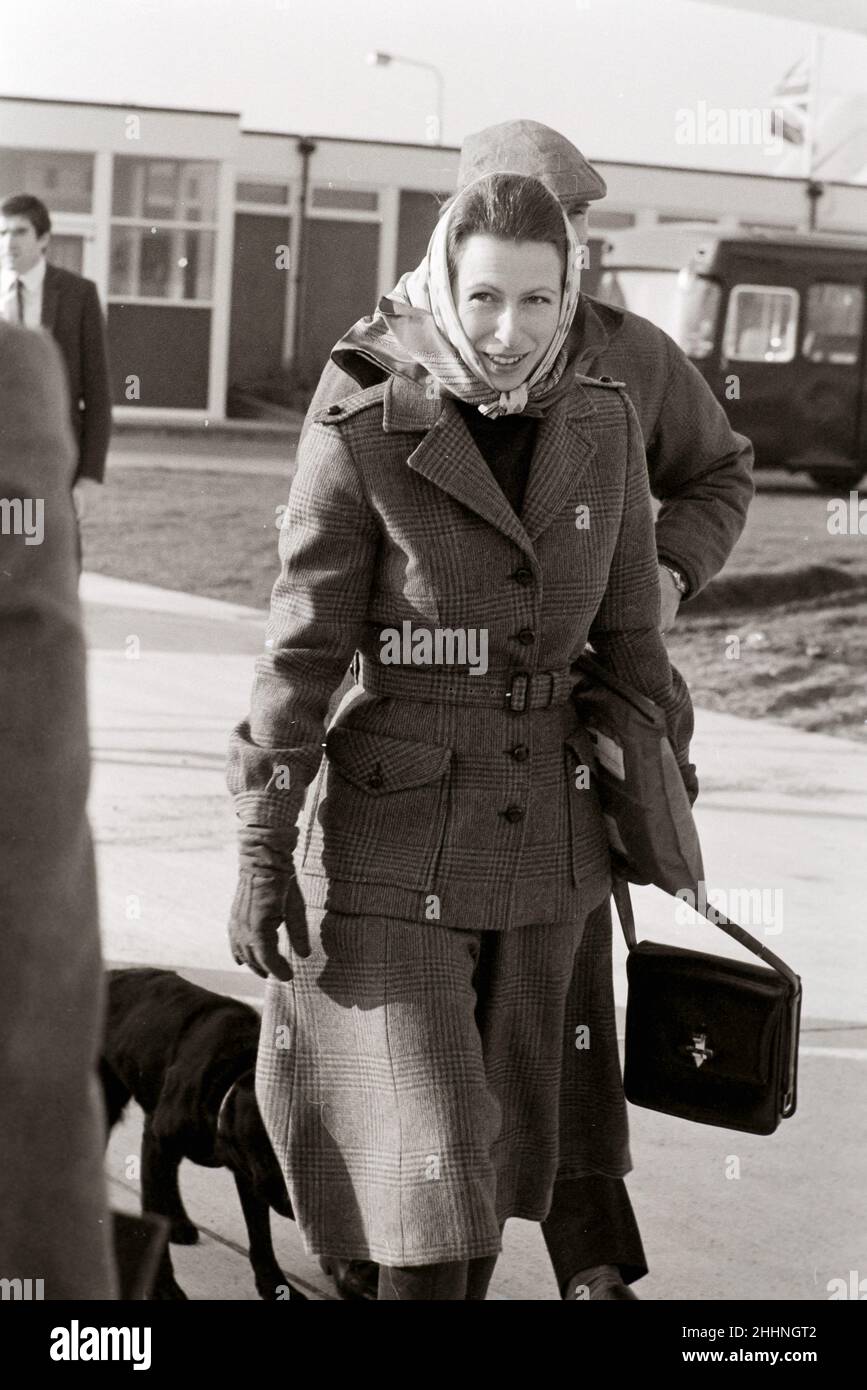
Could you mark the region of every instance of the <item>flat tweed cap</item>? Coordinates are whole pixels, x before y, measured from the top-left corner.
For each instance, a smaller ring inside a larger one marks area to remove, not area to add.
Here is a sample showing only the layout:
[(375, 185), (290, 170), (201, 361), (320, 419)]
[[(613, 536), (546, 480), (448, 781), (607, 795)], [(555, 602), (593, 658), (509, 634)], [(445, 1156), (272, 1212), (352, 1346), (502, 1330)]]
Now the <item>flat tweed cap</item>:
[(561, 203), (596, 200), (605, 197), (607, 190), (605, 182), (577, 148), (566, 138), (548, 126), (532, 120), (514, 120), (491, 126), (466, 137), (462, 145), (457, 184), (458, 191), (474, 180), (493, 172), (513, 173), (537, 177), (554, 193)]

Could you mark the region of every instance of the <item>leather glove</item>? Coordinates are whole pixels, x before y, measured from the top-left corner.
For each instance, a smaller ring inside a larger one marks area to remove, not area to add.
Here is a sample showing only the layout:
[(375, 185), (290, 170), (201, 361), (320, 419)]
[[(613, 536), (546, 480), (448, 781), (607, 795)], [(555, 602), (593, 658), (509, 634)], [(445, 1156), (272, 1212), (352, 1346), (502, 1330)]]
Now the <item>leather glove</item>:
[(695, 764), (689, 763), (689, 747), (694, 731), (694, 711), (688, 688), (681, 674), (673, 664), (671, 668), (674, 696), (674, 706), (667, 713), (669, 735), (691, 806), (695, 803), (699, 790)]
[(278, 948), (278, 931), (281, 923), (285, 923), (290, 943), (297, 954), (303, 957), (311, 954), (304, 901), (294, 871), (292, 852), (297, 836), (296, 829), (289, 832), (255, 827), (244, 827), (239, 833), (240, 851), (239, 881), (230, 913), (229, 930), (230, 949), (237, 964), (243, 964), (263, 979), (270, 975), (285, 982), (294, 978), (290, 963)]
[(696, 766), (688, 761), (678, 762), (680, 772), (689, 800), (690, 807), (694, 805), (699, 793), (699, 785), (696, 773)]

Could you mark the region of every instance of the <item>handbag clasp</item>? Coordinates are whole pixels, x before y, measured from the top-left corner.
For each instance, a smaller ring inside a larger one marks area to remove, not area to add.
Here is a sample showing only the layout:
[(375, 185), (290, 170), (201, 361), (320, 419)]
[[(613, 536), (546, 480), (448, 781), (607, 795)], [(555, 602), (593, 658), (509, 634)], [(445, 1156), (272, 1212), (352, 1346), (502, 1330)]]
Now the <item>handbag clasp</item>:
[(695, 1033), (692, 1037), (692, 1045), (685, 1045), (679, 1050), (684, 1054), (692, 1056), (695, 1063), (696, 1068), (700, 1068), (703, 1064), (715, 1055), (714, 1050), (707, 1047), (707, 1035), (703, 1033)]

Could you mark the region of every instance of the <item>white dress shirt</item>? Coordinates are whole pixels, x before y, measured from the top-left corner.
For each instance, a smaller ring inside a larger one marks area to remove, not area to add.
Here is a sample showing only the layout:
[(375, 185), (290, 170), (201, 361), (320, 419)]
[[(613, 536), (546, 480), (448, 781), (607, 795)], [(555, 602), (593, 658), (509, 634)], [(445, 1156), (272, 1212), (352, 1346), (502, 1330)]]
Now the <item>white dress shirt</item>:
[(19, 322), (16, 282), (20, 278), (23, 288), (24, 325), (28, 327), (37, 328), (41, 326), (43, 287), (46, 270), (46, 262), (43, 256), (30, 270), (19, 276), (17, 272), (7, 267), (3, 269), (0, 275), (0, 312), (7, 321)]

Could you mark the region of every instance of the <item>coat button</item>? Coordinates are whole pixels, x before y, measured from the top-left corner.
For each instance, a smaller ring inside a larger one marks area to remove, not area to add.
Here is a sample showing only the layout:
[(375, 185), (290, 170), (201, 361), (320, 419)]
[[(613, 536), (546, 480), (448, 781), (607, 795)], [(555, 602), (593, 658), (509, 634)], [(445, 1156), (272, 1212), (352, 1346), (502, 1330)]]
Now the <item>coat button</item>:
[(342, 414), (342, 406), (335, 404), (328, 407), (327, 414), (332, 416)]
[(384, 782), (384, 779), (380, 773), (373, 773), (367, 780), (367, 786), (373, 789), (378, 789), (382, 787)]
[(511, 755), (516, 761), (523, 762), (530, 756), (530, 749), (525, 745), (516, 745), (511, 751)]
[(512, 573), (511, 577), (519, 584), (526, 586), (533, 582), (533, 575), (531, 569), (524, 567), (520, 567)]
[(524, 809), (516, 805), (510, 805), (503, 813), (508, 821), (513, 823), (522, 819), (524, 815)]
[(533, 630), (526, 628), (519, 631), (516, 635), (517, 641), (526, 646), (533, 644), (535, 641), (535, 634)]

